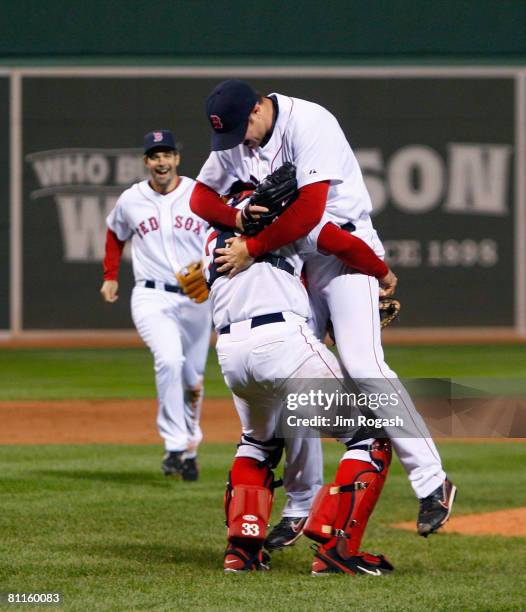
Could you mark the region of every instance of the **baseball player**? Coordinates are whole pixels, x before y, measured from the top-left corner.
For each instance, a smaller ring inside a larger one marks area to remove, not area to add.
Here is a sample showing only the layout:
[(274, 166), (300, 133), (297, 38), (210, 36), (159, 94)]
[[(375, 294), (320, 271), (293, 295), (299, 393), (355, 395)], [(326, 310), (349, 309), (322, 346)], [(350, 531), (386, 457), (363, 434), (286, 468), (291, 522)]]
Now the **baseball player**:
[[(319, 221), (325, 211), (333, 222), (362, 239), (382, 258), (385, 252), (369, 217), (372, 207), (358, 163), (335, 117), (323, 107), (313, 103), (275, 93), (265, 97), (258, 95), (250, 85), (242, 81), (228, 80), (214, 88), (207, 100), (207, 115), (213, 130), (211, 153), (201, 170), (191, 198), (191, 209), (212, 224), (243, 229), (242, 213), (225, 205), (219, 197), (235, 180), (254, 184), (288, 160), (297, 167), (299, 193), (295, 202), (273, 223), (258, 235), (234, 242), (222, 260), (223, 268), (234, 272), (247, 266), (255, 258), (305, 236)], [(401, 414), (407, 427), (398, 429), (392, 443), (420, 502), (417, 524), (418, 534), (426, 536), (440, 528), (449, 518), (456, 491), (443, 470), (438, 452), (423, 421), (396, 375), (385, 362), (381, 342), (378, 308), (378, 281), (362, 274), (350, 274), (338, 259), (317, 254), (306, 265), (306, 274), (317, 336), (323, 338), (330, 316), (342, 364), (364, 393), (383, 392), (392, 388), (402, 396)], [(312, 440), (303, 440), (304, 445), (312, 444)]]
[(202, 437), (199, 420), (203, 395), (203, 376), (211, 329), (211, 313), (207, 300), (208, 292), (201, 269), (201, 254), (208, 226), (189, 207), (190, 195), (195, 184), (192, 179), (177, 175), (180, 158), (174, 136), (170, 130), (154, 130), (144, 136), (144, 163), (150, 175), (149, 179), (135, 184), (123, 192), (106, 220), (107, 230), (104, 264), (104, 281), (100, 291), (105, 302), (114, 303), (118, 298), (118, 274), (123, 246), (130, 239), (135, 283), (131, 298), (131, 312), (136, 329), (153, 354), (158, 403), (157, 423), (166, 451), (161, 467), (166, 476), (182, 476), (183, 480), (193, 481), (198, 479), (197, 449)]
[[(285, 465), (283, 481), (288, 500), (283, 512), (284, 519), (275, 527), (265, 541), (265, 548), (270, 551), (292, 545), (302, 535), (312, 502), (313, 496), (323, 484), (323, 461), (321, 445), (318, 439), (304, 439), (300, 436), (287, 437), (285, 447)], [(336, 255), (349, 269), (376, 277), (380, 283), (382, 295), (387, 297), (394, 293), (398, 279), (388, 267), (365, 242), (338, 227), (324, 214), (319, 224), (311, 233), (307, 241), (299, 240), (296, 245), (297, 252), (304, 261), (312, 254), (312, 243), (316, 241), (316, 252)], [(235, 197), (244, 216), (248, 205), (253, 212), (260, 209), (266, 212), (262, 215), (254, 215), (254, 221), (245, 220), (245, 232), (258, 233), (278, 216), (293, 200), (297, 191), (297, 182), (295, 178), (295, 168), (290, 168), (285, 165), (257, 185), (256, 190), (248, 190), (244, 184), (242, 192)], [(226, 248), (216, 248), (216, 262), (219, 267), (228, 252)], [(225, 246), (229, 248), (240, 238), (225, 238)], [(258, 207), (258, 200), (264, 201), (271, 209)], [(374, 444), (375, 439), (362, 440), (362, 444)], [(219, 273), (225, 273), (227, 268), (218, 267)]]
[[(232, 391), (235, 405), (242, 424), (242, 435), (231, 470), (225, 498), (228, 543), (224, 558), (224, 572), (229, 573), (269, 570), (269, 558), (262, 549), (273, 501), (274, 481), (273, 469), (280, 460), (283, 440), (276, 438), (276, 428), (287, 393), (292, 389), (287, 382), (325, 378), (342, 379), (342, 374), (336, 358), (313, 334), (306, 321), (311, 316), (307, 292), (299, 279), (303, 263), (299, 253), (318, 248), (321, 225), (320, 229), (312, 233), (302, 246), (289, 245), (257, 259), (247, 270), (230, 278), (222, 271), (221, 256), (227, 249), (223, 245), (232, 243), (233, 232), (216, 230), (209, 235), (205, 251), (211, 262), (207, 267), (215, 327), (218, 335), (217, 354), (226, 383)], [(364, 530), (381, 492), (390, 463), (390, 445), (388, 441), (360, 439), (359, 435), (341, 440), (346, 446), (334, 482), (320, 489), (304, 532), (322, 545), (317, 548), (312, 565), (312, 574), (318, 576), (332, 573), (381, 575), (394, 569), (385, 557), (358, 551)]]

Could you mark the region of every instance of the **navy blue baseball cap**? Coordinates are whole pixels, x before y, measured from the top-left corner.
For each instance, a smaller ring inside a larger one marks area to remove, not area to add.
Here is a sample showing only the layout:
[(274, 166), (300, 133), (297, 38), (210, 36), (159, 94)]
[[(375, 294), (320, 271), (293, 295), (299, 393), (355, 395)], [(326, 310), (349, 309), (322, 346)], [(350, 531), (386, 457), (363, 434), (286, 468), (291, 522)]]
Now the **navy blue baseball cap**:
[(154, 149), (177, 150), (174, 134), (169, 130), (163, 129), (159, 129), (147, 133), (144, 137), (144, 154), (146, 155)]
[(249, 116), (258, 100), (256, 92), (249, 84), (243, 81), (231, 79), (222, 82), (213, 89), (207, 99), (206, 106), (206, 113), (214, 132), (211, 139), (211, 149), (215, 151), (231, 149), (243, 142), (248, 125)]

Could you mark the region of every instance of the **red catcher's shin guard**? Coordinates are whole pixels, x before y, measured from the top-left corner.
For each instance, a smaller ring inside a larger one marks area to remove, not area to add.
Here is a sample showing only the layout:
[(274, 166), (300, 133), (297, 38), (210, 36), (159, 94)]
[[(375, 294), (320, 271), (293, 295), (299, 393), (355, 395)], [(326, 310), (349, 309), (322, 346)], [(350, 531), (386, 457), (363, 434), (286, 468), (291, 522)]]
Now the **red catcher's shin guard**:
[(327, 543), (333, 538), (334, 530), (334, 526), (338, 518), (342, 492), (336, 483), (332, 483), (327, 485), (323, 485), (316, 495), (306, 523), (303, 532), (309, 538), (321, 543)]
[(268, 467), (251, 458), (236, 458), (230, 475), (230, 479), (225, 496), (225, 506), (226, 522), (228, 529), (227, 538), (230, 543), (244, 547), (259, 547), (264, 541), (272, 507), (273, 497), (273, 473)]
[(266, 464), (261, 463), (255, 459), (248, 457), (235, 457), (230, 474), (230, 483), (233, 487), (240, 484), (263, 486), (268, 488), (273, 481), (273, 474)]
[(327, 550), (337, 547), (338, 554), (344, 559), (354, 556), (358, 552), (366, 526), (382, 490), (391, 460), (391, 448), (388, 440), (376, 440), (370, 452), (372, 463), (351, 459), (343, 459), (340, 463), (335, 482), (322, 488), (314, 501), (310, 516), (304, 529), (304, 534), (313, 539), (324, 544), (323, 548)]

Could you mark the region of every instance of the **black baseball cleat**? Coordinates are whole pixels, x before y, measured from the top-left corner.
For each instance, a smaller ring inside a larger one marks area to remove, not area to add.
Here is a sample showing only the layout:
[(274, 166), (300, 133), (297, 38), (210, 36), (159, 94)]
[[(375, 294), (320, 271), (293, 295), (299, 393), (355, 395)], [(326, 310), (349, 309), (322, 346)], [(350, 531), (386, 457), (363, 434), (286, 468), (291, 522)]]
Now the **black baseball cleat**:
[(251, 550), (236, 546), (229, 545), (224, 556), (224, 573), (245, 573), (253, 571), (268, 571), (271, 569), (270, 564), (270, 556), (260, 548)]
[(182, 465), (182, 479), (185, 481), (197, 481), (199, 477), (199, 468), (197, 463), (196, 456), (191, 458), (185, 458)]
[(183, 463), (184, 451), (168, 451), (164, 456), (163, 460), (161, 464), (161, 469), (165, 476), (178, 476), (182, 475), (183, 469)]
[(315, 548), (315, 555), (312, 564), (311, 571), (311, 575), (316, 577), (337, 574), (343, 574), (356, 575), (360, 574), (378, 577), (394, 571), (394, 567), (387, 558), (382, 555), (373, 554), (364, 552), (359, 552), (355, 555), (345, 559), (338, 554), (335, 546), (328, 550), (321, 546)]
[(272, 551), (283, 549), (285, 547), (294, 545), (303, 533), (303, 529), (308, 517), (282, 517), (279, 523), (275, 526), (265, 540), (264, 545), (267, 550)]
[(426, 537), (435, 532), (446, 523), (449, 518), (457, 490), (455, 486), (446, 478), (443, 483), (428, 496), (420, 500), (420, 507), (417, 522), (417, 530), (419, 535)]

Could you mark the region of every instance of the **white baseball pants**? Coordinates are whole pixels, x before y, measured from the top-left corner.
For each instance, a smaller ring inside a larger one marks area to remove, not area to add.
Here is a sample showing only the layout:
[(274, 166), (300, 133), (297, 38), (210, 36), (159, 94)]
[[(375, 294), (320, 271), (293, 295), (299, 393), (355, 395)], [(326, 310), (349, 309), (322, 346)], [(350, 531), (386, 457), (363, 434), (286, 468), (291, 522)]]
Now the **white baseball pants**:
[(202, 383), (208, 350), (211, 330), (211, 314), (209, 302), (197, 304), (184, 295), (137, 286), (132, 291), (131, 306), (132, 318), (139, 334), (151, 351), (154, 359), (155, 380), (159, 405), (157, 419), (158, 431), (164, 440), (166, 451), (187, 451), (187, 457), (195, 456), (202, 434), (199, 424), (203, 393), (194, 408), (188, 400), (185, 389)]
[[(275, 428), (281, 414), (287, 389), (286, 383), (281, 385), (277, 384), (277, 379), (300, 378), (310, 379), (323, 378), (341, 378), (342, 374), (336, 358), (314, 335), (303, 318), (291, 313), (284, 313), (286, 322), (271, 323), (251, 329), (250, 320), (232, 324), (228, 334), (219, 335), (216, 347), (219, 361), (226, 383), (233, 393), (234, 403), (242, 424), (243, 440), (235, 456), (246, 456), (263, 462), (274, 448), (273, 443)], [(323, 483), (318, 471), (322, 460), (319, 439), (304, 439), (286, 438), (287, 465), (286, 469), (288, 504), (296, 516), (307, 516), (314, 495)], [(308, 458), (302, 453), (312, 445), (315, 453), (320, 455)], [(298, 447), (299, 452), (289, 453), (288, 446)], [(249, 444), (242, 443), (245, 436), (254, 442)]]
[[(396, 374), (385, 362), (382, 345), (378, 304), (379, 288), (378, 281), (372, 277), (351, 273), (336, 257), (320, 255), (307, 263), (307, 275), (311, 303), (318, 335), (324, 338), (328, 317), (332, 320), (339, 355), (346, 372), (355, 381), (361, 393), (398, 391), (401, 403), (397, 411), (404, 421), (407, 431), (397, 427), (397, 433), (407, 433), (407, 437), (393, 437), (391, 441), (400, 461), (407, 473), (415, 494), (420, 498), (426, 497), (444, 481), (445, 477), (438, 451), (423, 420)], [(374, 229), (359, 230), (354, 234), (367, 242), (379, 255), (383, 257), (383, 248)], [(380, 408), (375, 413), (376, 417), (382, 418), (395, 416)]]

